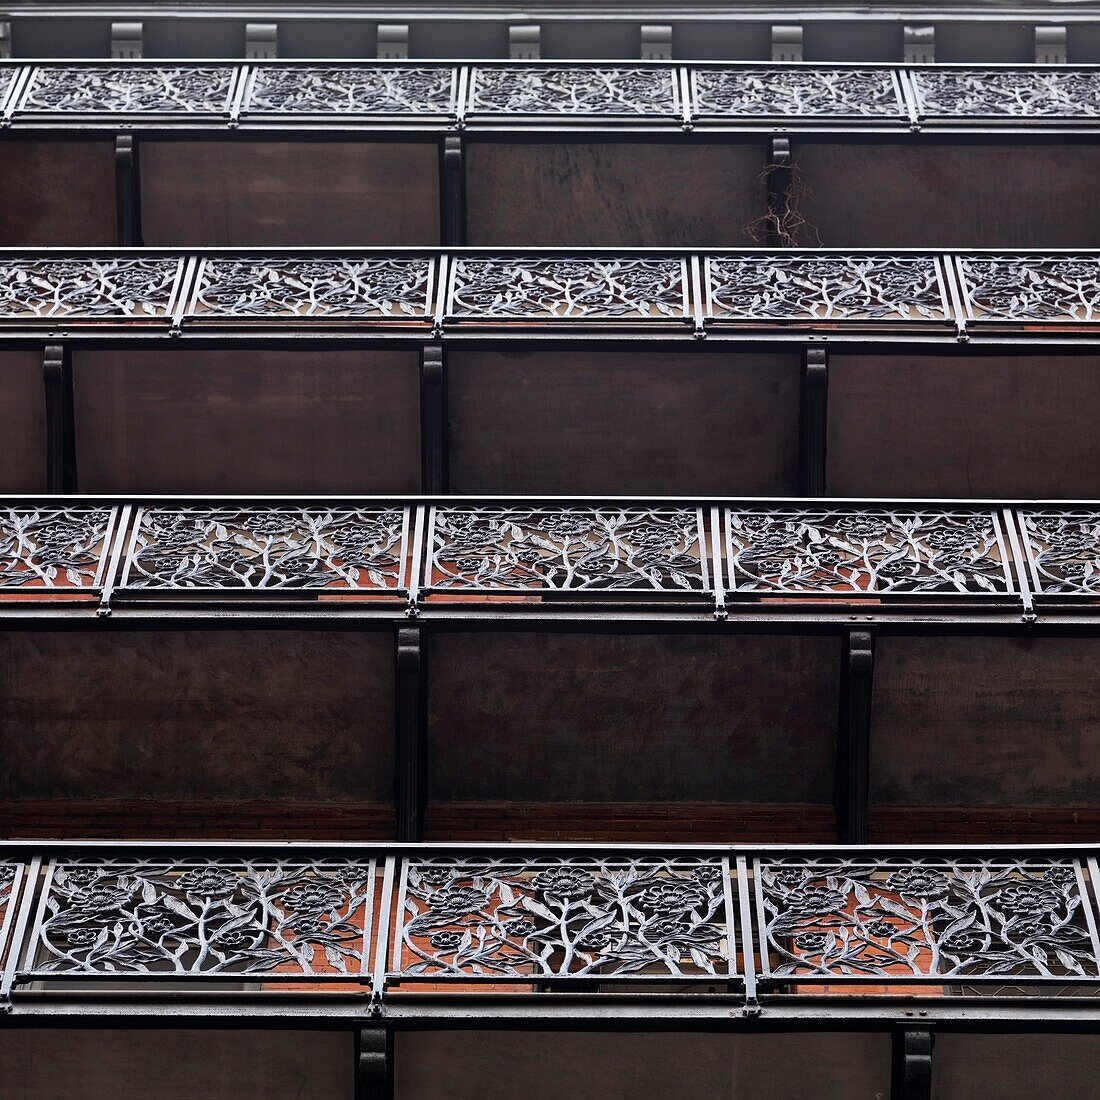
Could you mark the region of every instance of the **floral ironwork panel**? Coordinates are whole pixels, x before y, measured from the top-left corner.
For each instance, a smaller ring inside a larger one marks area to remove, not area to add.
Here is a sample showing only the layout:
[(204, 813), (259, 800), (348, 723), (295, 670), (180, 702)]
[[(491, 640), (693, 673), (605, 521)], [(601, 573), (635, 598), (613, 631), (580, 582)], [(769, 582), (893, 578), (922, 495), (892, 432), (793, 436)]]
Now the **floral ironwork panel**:
[(709, 317), (717, 320), (752, 321), (833, 322), (870, 321), (945, 322), (949, 315), (944, 285), (938, 264), (933, 257), (911, 256), (832, 255), (716, 256), (707, 259)]
[(1004, 69), (917, 69), (910, 72), (920, 114), (928, 116), (1033, 118), (1040, 117), (1100, 117), (1100, 73), (1088, 70), (1074, 70), (1056, 66), (1041, 66), (1024, 70)]
[(506, 66), (475, 66), (471, 73), (467, 107), (468, 114), (508, 115), (680, 117), (680, 98), (677, 77), (673, 68), (647, 67), (614, 67), (577, 65), (533, 66), (510, 65)]
[(589, 591), (637, 590), (678, 593), (705, 592), (708, 588), (708, 576), (702, 548), (705, 544), (700, 513), (694, 509), (532, 508), (438, 508), (433, 511), (432, 540), (425, 581), (427, 587), (455, 590), (498, 591), (522, 590)]
[(88, 65), (56, 66), (37, 66), (19, 103), (19, 113), (138, 114), (211, 115), (228, 112), (236, 69), (232, 67), (204, 65), (172, 66), (163, 65), (97, 66)]
[(806, 860), (791, 858), (757, 865), (756, 887), (768, 972), (772, 977), (890, 979), (910, 980), (914, 977), (1092, 977), (1100, 975), (1097, 943), (1087, 915), (1087, 902), (1074, 863), (1038, 859), (878, 860), (829, 858)]
[(690, 70), (695, 115), (728, 117), (753, 116), (810, 118), (869, 117), (901, 120), (906, 117), (904, 102), (894, 75), (889, 70), (861, 69), (799, 68), (720, 68), (698, 67)]
[(343, 257), (261, 257), (204, 259), (187, 314), (200, 320), (237, 319), (296, 319), (304, 317), (327, 319), (366, 318), (404, 320), (420, 320), (429, 316), (433, 261), (426, 258), (380, 258), (347, 256)]
[(23, 868), (22, 864), (6, 860), (0, 860), (0, 972), (4, 969), (7, 946), (7, 933), (13, 920), (17, 889)]
[(685, 261), (677, 258), (623, 257), (468, 257), (459, 257), (452, 261), (452, 282), (447, 314), (457, 319), (580, 320), (656, 319), (686, 320), (688, 308)]
[(537, 856), (508, 859), (429, 859), (407, 862), (399, 902), (399, 936), (395, 947), (394, 970), (403, 977), (462, 978), (574, 978), (623, 976), (728, 977), (734, 974), (729, 868), (722, 858), (563, 858)]
[(744, 511), (731, 509), (726, 512), (726, 540), (729, 590), (748, 593), (947, 594), (1011, 593), (1005, 546), (996, 516), (990, 512), (927, 512), (872, 510), (850, 511), (762, 510)]
[(393, 590), (402, 587), (408, 527), (407, 512), (401, 509), (227, 507), (214, 509), (139, 509), (121, 586), (130, 589), (322, 589)]
[(0, 591), (46, 589), (93, 589), (102, 585), (113, 525), (111, 512), (106, 509), (87, 507), (0, 507)]
[(361, 65), (301, 66), (256, 65), (251, 72), (243, 114), (432, 115), (448, 115), (454, 113), (454, 72), (450, 67), (380, 66)]
[(1037, 593), (1043, 595), (1100, 595), (1100, 512), (1086, 510), (1045, 511), (1025, 511), (1020, 513), (1031, 578)]
[(108, 974), (121, 976), (162, 975), (266, 974), (276, 978), (354, 976), (362, 973), (371, 919), (375, 884), (374, 861), (225, 860), (149, 859), (60, 862), (53, 867), (31, 943), (27, 970), (41, 976)]
[(180, 272), (180, 261), (174, 258), (86, 257), (57, 258), (1, 257), (0, 262), (0, 319), (43, 320), (58, 318), (78, 320), (154, 320), (169, 319)]
[(1040, 322), (1048, 321), (1093, 322), (1100, 320), (1100, 255), (1018, 256), (983, 256), (960, 257), (959, 262), (969, 316), (974, 320)]

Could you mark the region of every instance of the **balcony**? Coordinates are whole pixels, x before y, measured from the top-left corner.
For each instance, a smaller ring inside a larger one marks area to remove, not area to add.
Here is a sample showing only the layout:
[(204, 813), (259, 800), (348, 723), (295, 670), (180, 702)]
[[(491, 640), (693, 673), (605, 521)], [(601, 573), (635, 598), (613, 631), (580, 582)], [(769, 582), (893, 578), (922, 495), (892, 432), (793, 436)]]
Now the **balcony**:
[(16, 216), (0, 232), (2, 245), (208, 247), (451, 246), (748, 247), (755, 243), (847, 247), (1100, 247), (1100, 227), (1089, 186), (1100, 170), (1093, 138), (1100, 115), (1100, 69), (1089, 66), (912, 66), (803, 64), (458, 63), (132, 62), (11, 64), (0, 70), (0, 112), (5, 153), (0, 196)]
[(614, 838), (818, 842), (862, 836), (888, 843), (1013, 836), (1083, 841), (1099, 823), (1100, 734), (1092, 701), (1100, 569), (1100, 520), (1093, 505), (706, 500), (92, 500), (12, 500), (4, 511), (0, 644), (9, 681), (0, 760), (8, 835), (219, 835), (462, 840)]

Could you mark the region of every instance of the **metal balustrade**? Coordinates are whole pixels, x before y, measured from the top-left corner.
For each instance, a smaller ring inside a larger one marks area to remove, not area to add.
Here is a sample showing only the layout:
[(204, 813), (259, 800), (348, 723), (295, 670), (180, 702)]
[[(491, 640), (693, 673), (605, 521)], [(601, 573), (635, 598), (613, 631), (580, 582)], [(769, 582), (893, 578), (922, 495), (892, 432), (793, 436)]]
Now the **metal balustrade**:
[(893, 608), (1053, 609), (1092, 612), (1100, 592), (1100, 507), (1095, 505), (795, 500), (485, 499), (454, 497), (435, 500), (361, 498), (249, 500), (14, 498), (0, 505), (0, 609), (16, 612), (36, 603), (128, 608), (217, 602), (222, 607), (272, 604), (422, 613), (450, 611), (529, 614), (564, 606), (673, 607), (723, 616), (735, 608), (741, 611), (857, 606), (866, 613)]
[(477, 846), (124, 843), (44, 843), (10, 842), (0, 852), (0, 956), (3, 997), (31, 999), (59, 988), (92, 996), (120, 982), (138, 998), (223, 982), (245, 983), (234, 996), (257, 999), (290, 990), (415, 995), (498, 992), (538, 995), (556, 987), (614, 993), (657, 991), (756, 998), (870, 994), (951, 998), (958, 989), (1056, 989), (1061, 997), (1086, 996), (1100, 987), (1096, 853), (1062, 847), (843, 848), (641, 847), (618, 845)]
[(0, 249), (0, 329), (11, 335), (110, 333), (115, 335), (216, 337), (228, 330), (322, 334), (329, 329), (419, 338), (476, 334), (547, 335), (645, 333), (657, 337), (745, 334), (910, 334), (950, 340), (989, 333), (1025, 338), (1089, 332), (1100, 320), (1100, 251), (965, 251), (730, 250), (717, 253), (670, 250), (547, 249), (518, 251), (484, 249), (286, 250)]
[(873, 126), (882, 129), (1095, 127), (1100, 119), (1100, 67), (1036, 65), (902, 66), (881, 64), (604, 62), (512, 62), (274, 61), (269, 62), (116, 60), (89, 62), (55, 61), (9, 63), (0, 68), (0, 116), (10, 126), (147, 124), (157, 126), (318, 128), (349, 125), (449, 129), (565, 127), (707, 129), (768, 127), (777, 124), (838, 128)]

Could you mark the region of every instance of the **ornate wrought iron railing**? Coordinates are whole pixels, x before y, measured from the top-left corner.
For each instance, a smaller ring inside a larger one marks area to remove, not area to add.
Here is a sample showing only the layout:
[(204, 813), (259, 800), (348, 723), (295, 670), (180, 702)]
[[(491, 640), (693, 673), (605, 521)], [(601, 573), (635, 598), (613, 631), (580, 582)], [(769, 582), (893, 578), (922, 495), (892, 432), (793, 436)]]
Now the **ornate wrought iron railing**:
[(168, 602), (250, 604), (293, 601), (331, 608), (372, 606), (416, 614), (438, 608), (531, 612), (565, 603), (692, 607), (722, 616), (731, 609), (804, 609), (808, 603), (857, 605), (866, 611), (907, 604), (1031, 609), (1044, 605), (1091, 611), (1100, 592), (1100, 509), (1097, 505), (759, 500), (521, 499), (452, 497), (435, 500), (362, 498), (245, 500), (14, 498), (0, 505), (0, 607), (20, 609), (34, 602), (80, 602), (102, 608)]
[(519, 252), (494, 249), (438, 250), (206, 250), (0, 250), (0, 329), (34, 334), (110, 330), (140, 334), (217, 335), (226, 329), (318, 332), (330, 328), (423, 336), (465, 332), (531, 334), (622, 331), (703, 336), (723, 332), (923, 333), (953, 339), (965, 332), (1008, 332), (1020, 337), (1089, 329), (1100, 321), (1100, 252), (885, 252), (732, 250), (707, 254), (683, 251), (558, 249)]
[(0, 115), (9, 126), (39, 126), (72, 122), (238, 127), (384, 125), (423, 128), (577, 127), (716, 128), (789, 125), (897, 128), (993, 126), (1095, 126), (1100, 118), (1100, 67), (1035, 65), (937, 66), (796, 63), (512, 62), (266, 61), (124, 61), (11, 63), (0, 69)]
[(695, 848), (550, 845), (495, 847), (357, 845), (15, 844), (0, 849), (0, 996), (27, 997), (59, 987), (99, 991), (112, 984), (154, 996), (160, 987), (222, 982), (258, 996), (294, 988), (375, 994), (488, 991), (537, 993), (557, 985), (613, 993), (649, 990), (758, 997), (859, 993), (950, 998), (959, 986), (1056, 990), (1059, 996), (1086, 995), (1100, 986), (1096, 854), (1068, 848), (825, 849)]

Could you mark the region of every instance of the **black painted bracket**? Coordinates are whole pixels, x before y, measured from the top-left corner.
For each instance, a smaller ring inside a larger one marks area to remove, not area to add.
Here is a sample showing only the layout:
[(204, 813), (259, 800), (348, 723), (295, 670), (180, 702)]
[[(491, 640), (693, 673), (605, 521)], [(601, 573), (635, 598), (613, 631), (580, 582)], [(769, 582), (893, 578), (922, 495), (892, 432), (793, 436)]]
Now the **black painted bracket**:
[(131, 135), (120, 135), (115, 139), (117, 241), (119, 245), (124, 247), (139, 246), (143, 245), (141, 223), (140, 194), (140, 170), (138, 141)]
[(932, 1063), (933, 1033), (927, 1029), (900, 1027), (893, 1033), (892, 1078), (891, 1100), (931, 1100), (932, 1084)]
[(852, 630), (845, 639), (841, 681), (840, 717), (837, 744), (836, 806), (838, 837), (841, 843), (866, 844), (868, 840), (869, 765), (870, 755), (871, 713), (874, 668), (873, 637), (869, 631)]
[(826, 482), (827, 411), (828, 387), (828, 358), (825, 348), (807, 348), (804, 353), (800, 400), (799, 482), (800, 494), (807, 497), (824, 495)]
[(790, 143), (788, 138), (773, 137), (770, 144), (770, 153), (766, 176), (767, 199), (768, 207), (766, 241), (767, 247), (778, 248), (787, 247), (792, 244), (788, 228), (790, 220), (790, 194), (792, 175), (792, 167)]
[(43, 378), (45, 394), (46, 441), (46, 488), (49, 493), (76, 493), (77, 481), (72, 375), (68, 349), (63, 345), (47, 345), (43, 357)]
[(355, 1100), (389, 1100), (392, 1096), (392, 1075), (390, 1071), (391, 1034), (384, 1028), (361, 1028), (357, 1035)]
[(463, 137), (456, 135), (449, 135), (444, 138), (441, 163), (442, 237), (442, 246), (460, 246), (466, 243), (467, 218), (466, 212), (465, 149)]
[(449, 493), (448, 454), (448, 423), (444, 350), (440, 344), (428, 344), (422, 348), (420, 370), (421, 448), (421, 487), (423, 493), (435, 495)]
[(426, 725), (426, 685), (422, 656), (422, 629), (417, 626), (404, 626), (397, 629), (396, 648), (395, 773), (395, 807), (397, 840), (403, 842), (417, 842), (422, 841), (426, 798), (426, 754), (427, 748)]

